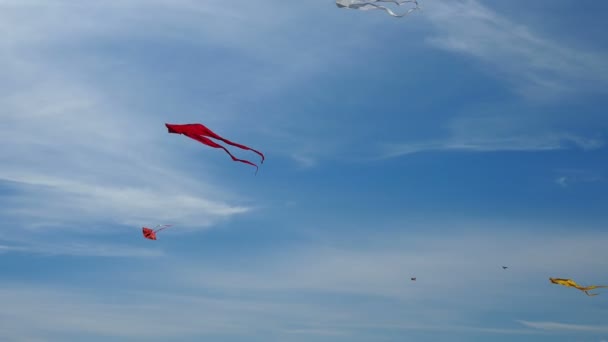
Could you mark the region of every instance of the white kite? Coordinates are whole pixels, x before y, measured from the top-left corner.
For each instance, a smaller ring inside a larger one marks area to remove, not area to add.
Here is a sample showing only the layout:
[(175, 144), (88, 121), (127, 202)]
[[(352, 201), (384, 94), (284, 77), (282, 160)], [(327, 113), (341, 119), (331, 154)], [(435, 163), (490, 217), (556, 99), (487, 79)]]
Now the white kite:
[[(336, 6), (340, 8), (345, 8), (361, 10), (368, 10), (381, 9), (386, 11), (390, 15), (394, 17), (403, 17), (420, 8), (417, 0), (336, 0)], [(408, 9), (404, 14), (398, 14), (389, 8), (376, 3), (391, 3), (395, 4), (399, 6), (406, 4), (414, 4), (415, 7)]]

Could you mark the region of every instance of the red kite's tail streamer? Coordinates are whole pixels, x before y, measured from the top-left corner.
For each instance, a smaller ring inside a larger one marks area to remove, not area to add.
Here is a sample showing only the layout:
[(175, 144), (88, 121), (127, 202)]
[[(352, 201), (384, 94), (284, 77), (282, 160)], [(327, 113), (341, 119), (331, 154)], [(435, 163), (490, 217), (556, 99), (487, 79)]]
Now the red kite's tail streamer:
[(265, 159), (265, 158), (264, 154), (254, 149), (244, 145), (233, 142), (218, 135), (217, 134), (206, 127), (204, 128), (206, 129), (205, 133), (211, 137), (222, 141), (228, 144), (245, 150), (249, 150), (252, 151), (257, 154), (260, 155), (261, 159), (261, 163), (263, 163)]
[(233, 155), (231, 154), (229, 150), (206, 137), (187, 133), (188, 134), (183, 134), (191, 138), (211, 147), (223, 149), (232, 159), (234, 161), (243, 163), (251, 165), (255, 167), (256, 167), (256, 172), (257, 174), (258, 167), (257, 165), (251, 162), (237, 158)]
[(245, 150), (249, 150), (254, 152), (261, 156), (261, 163), (263, 163), (265, 159), (264, 154), (247, 146), (233, 142), (220, 136), (202, 124), (184, 124), (180, 125), (176, 124), (169, 124), (165, 123), (169, 133), (182, 134), (190, 138), (200, 142), (208, 146), (215, 148), (221, 148), (231, 157), (233, 161), (244, 163), (256, 167), (256, 173), (257, 175), (258, 166), (251, 162), (237, 158), (233, 155), (224, 147), (206, 137), (209, 137), (220, 140), (228, 144)]

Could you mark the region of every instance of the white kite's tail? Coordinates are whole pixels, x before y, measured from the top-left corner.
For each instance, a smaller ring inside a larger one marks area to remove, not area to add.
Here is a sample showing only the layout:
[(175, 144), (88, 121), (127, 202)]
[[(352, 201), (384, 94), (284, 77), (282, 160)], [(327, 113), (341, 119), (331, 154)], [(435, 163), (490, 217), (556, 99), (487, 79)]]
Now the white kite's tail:
[[(417, 0), (337, 0), (336, 3), (338, 7), (347, 7), (347, 8), (363, 10), (380, 9), (386, 11), (390, 15), (394, 17), (403, 17), (411, 13), (416, 10), (420, 9), (419, 5)], [(408, 10), (402, 14), (398, 14), (388, 7), (376, 4), (377, 3), (391, 3), (395, 4), (399, 6), (406, 4), (415, 4), (415, 7)]]
[(408, 15), (414, 11), (419, 9), (418, 7), (412, 8), (402, 14), (397, 14), (389, 8), (388, 8), (384, 6), (372, 4), (368, 4), (371, 6), (376, 7), (376, 8), (385, 10), (388, 14), (394, 17), (403, 17)]

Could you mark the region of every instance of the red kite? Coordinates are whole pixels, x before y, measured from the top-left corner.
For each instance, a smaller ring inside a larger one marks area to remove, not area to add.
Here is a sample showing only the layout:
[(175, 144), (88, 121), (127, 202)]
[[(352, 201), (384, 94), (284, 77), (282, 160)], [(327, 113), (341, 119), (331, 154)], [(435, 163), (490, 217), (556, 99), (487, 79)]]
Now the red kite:
[(142, 232), (143, 236), (147, 239), (153, 240), (157, 240), (156, 236), (156, 232), (160, 231), (169, 227), (171, 227), (171, 225), (160, 225), (153, 228), (163, 227), (162, 228), (155, 230), (145, 227), (142, 228)]
[(228, 144), (245, 150), (249, 150), (254, 152), (261, 156), (262, 160), (261, 163), (263, 163), (265, 158), (261, 152), (243, 145), (225, 139), (218, 135), (202, 124), (166, 124), (169, 133), (182, 134), (190, 138), (200, 142), (208, 146), (222, 149), (229, 154), (233, 161), (236, 161), (248, 164), (256, 167), (256, 174), (259, 167), (255, 164), (246, 160), (242, 160), (235, 157), (223, 146), (222, 146), (206, 137), (210, 137), (224, 142)]

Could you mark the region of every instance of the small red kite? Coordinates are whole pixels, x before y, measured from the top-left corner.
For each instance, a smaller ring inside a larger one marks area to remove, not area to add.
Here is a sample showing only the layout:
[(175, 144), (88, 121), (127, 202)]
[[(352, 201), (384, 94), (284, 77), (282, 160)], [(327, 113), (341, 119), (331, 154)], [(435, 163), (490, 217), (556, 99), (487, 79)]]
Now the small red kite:
[(202, 124), (166, 124), (169, 133), (182, 134), (208, 146), (222, 149), (229, 154), (233, 161), (236, 161), (248, 164), (256, 167), (256, 174), (259, 167), (255, 164), (246, 160), (239, 159), (235, 157), (223, 146), (209, 139), (208, 137), (223, 141), (228, 144), (245, 150), (249, 150), (254, 152), (261, 156), (261, 163), (263, 163), (265, 158), (261, 152), (243, 145), (225, 139), (218, 135)]
[(142, 233), (144, 237), (144, 238), (152, 240), (157, 240), (156, 236), (156, 232), (157, 232), (172, 226), (173, 225), (160, 225), (153, 228), (155, 228), (162, 227), (159, 229), (153, 230), (153, 229), (145, 227), (142, 227)]

